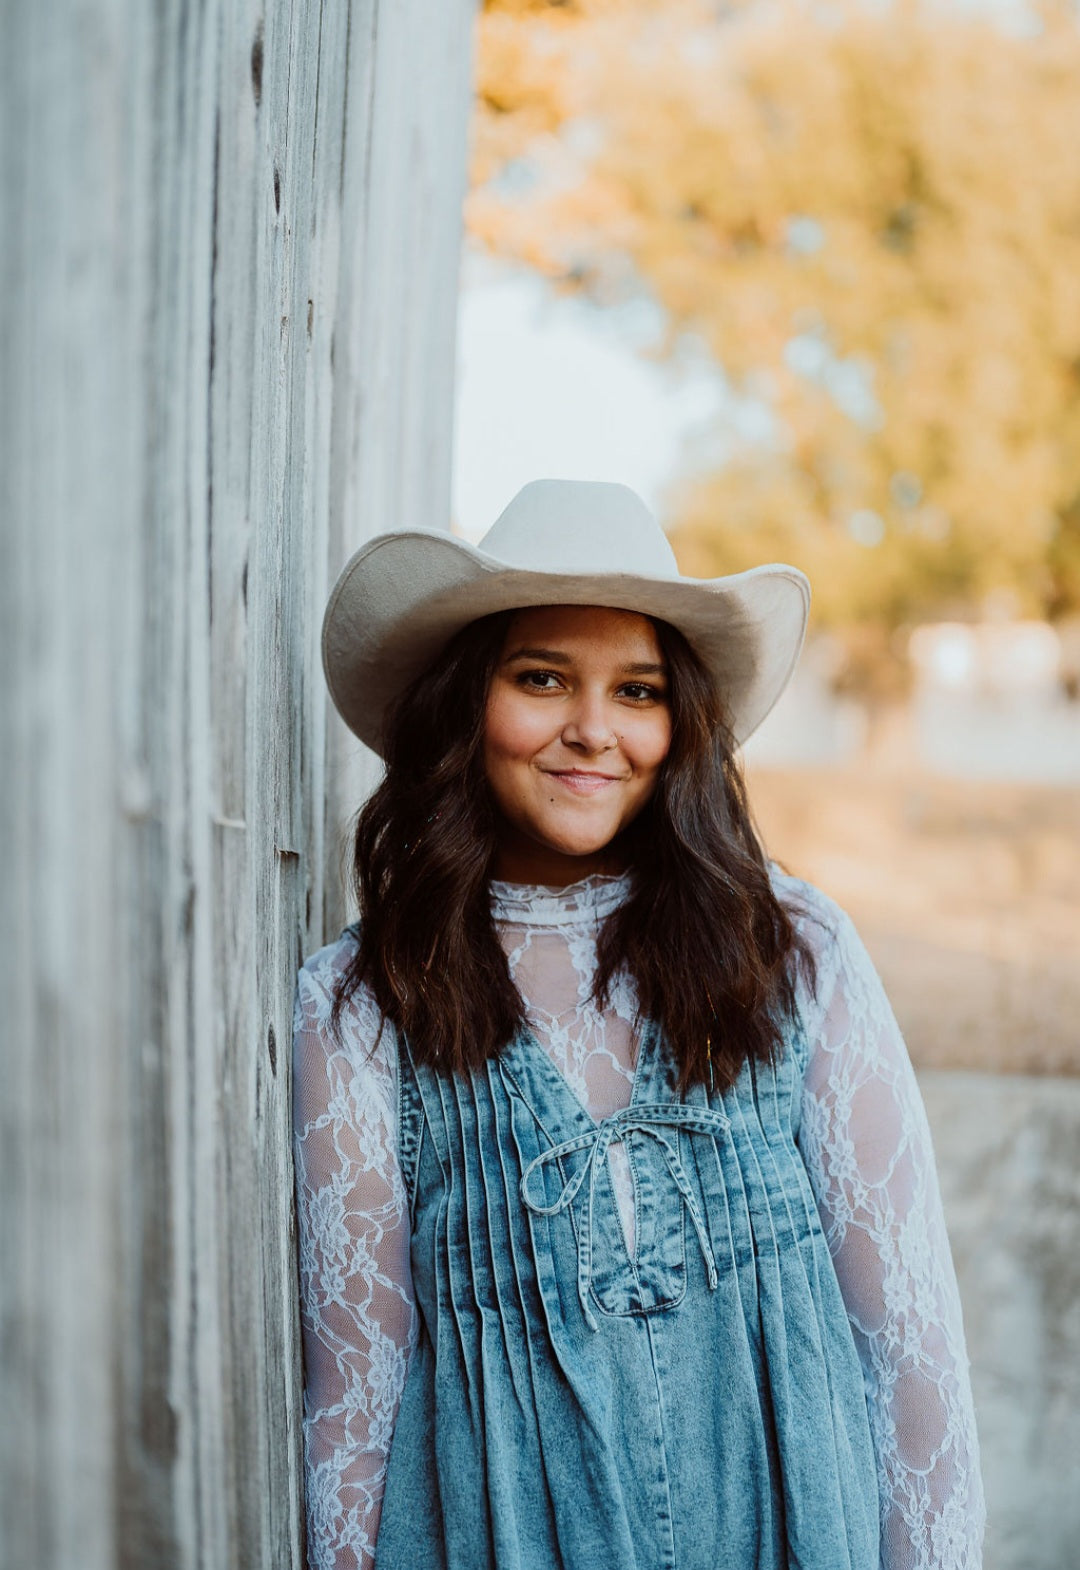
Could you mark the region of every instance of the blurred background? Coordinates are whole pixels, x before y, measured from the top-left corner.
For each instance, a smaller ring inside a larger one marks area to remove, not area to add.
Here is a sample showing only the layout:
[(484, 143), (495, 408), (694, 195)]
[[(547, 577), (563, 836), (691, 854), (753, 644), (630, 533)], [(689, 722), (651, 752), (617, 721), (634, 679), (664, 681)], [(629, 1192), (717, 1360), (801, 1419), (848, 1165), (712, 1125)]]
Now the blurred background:
[(811, 3), (807, 0), (489, 0), (479, 16), (458, 356), (453, 527), (475, 541), (522, 483), (540, 473), (623, 480), (642, 492), (669, 530), (683, 572), (709, 577), (772, 559), (807, 571), (815, 591), (810, 637), (795, 683), (746, 751), (752, 799), (770, 853), (848, 908), (881, 970), (909, 1044), (931, 1117), (965, 1306), (990, 1512), (987, 1565), (1065, 1570), (1080, 1563), (1080, 1079), (1080, 60), (1080, 29), (1071, 6)]

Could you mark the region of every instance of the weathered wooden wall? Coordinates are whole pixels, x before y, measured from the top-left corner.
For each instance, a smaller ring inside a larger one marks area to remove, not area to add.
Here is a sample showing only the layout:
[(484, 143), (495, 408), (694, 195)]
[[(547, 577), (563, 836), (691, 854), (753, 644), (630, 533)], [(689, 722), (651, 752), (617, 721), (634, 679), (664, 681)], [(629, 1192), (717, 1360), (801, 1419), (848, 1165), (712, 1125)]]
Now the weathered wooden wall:
[(363, 772), (324, 703), (316, 636), (329, 576), (367, 533), (448, 516), (453, 337), (470, 57), (472, 0), (8, 0), (0, 60), (0, 349), (2, 353), (0, 643), (2, 1078), (0, 1148), (1, 1559), (15, 1570), (295, 1567), (301, 1547), (298, 1360), (289, 1144), (291, 1002), (296, 959), (337, 924), (336, 829)]

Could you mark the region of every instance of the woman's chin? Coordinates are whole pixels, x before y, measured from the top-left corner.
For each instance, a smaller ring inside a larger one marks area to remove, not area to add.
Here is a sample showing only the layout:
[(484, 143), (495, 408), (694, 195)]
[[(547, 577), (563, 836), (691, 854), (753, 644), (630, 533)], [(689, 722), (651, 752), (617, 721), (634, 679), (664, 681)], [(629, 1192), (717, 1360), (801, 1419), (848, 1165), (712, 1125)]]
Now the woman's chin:
[(514, 869), (509, 875), (511, 881), (547, 883), (576, 881), (595, 872), (619, 871), (622, 863), (622, 852), (615, 842), (627, 826), (619, 812), (578, 811), (548, 814), (531, 813), (504, 820), (501, 827), (497, 866)]
[(592, 832), (580, 832), (546, 836), (540, 841), (549, 851), (572, 858), (586, 860), (602, 857), (609, 849), (620, 830), (619, 823), (610, 826), (606, 825)]

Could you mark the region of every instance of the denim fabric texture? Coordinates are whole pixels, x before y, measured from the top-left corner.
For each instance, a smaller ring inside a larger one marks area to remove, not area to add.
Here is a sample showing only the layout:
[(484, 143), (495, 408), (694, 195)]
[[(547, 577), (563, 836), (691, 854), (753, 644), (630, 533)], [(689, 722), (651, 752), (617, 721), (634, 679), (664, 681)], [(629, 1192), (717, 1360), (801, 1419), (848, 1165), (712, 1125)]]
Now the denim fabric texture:
[[(524, 1028), (503, 1054), (470, 1075), (446, 1075), (414, 1062), (404, 1041), (399, 1046), (400, 1141), (412, 1216), (411, 1265), (421, 1322), (393, 1437), (376, 1554), (379, 1570), (788, 1570), (878, 1570), (878, 1488), (861, 1369), (797, 1139), (805, 1045), (795, 1024), (776, 1066), (746, 1063), (735, 1086), (722, 1096), (697, 1085), (680, 1100), (674, 1063), (657, 1028), (644, 1027), (630, 1106), (598, 1123), (589, 1116), (544, 1050)], [(625, 1139), (635, 1186), (636, 1248), (629, 1256), (605, 1156), (612, 1139)]]

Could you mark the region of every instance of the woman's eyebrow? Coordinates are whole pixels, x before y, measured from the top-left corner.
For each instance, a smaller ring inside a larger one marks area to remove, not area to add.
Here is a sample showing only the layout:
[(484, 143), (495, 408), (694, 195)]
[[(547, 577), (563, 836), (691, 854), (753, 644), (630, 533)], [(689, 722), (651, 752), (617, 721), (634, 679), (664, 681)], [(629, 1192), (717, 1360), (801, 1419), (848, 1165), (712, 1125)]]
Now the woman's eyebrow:
[[(520, 647), (505, 656), (506, 664), (522, 658), (547, 664), (567, 666), (573, 663), (572, 657), (561, 651), (536, 647)], [(654, 662), (628, 662), (620, 668), (624, 674), (635, 675), (667, 675), (666, 664)]]
[(558, 664), (567, 665), (572, 663), (571, 657), (564, 652), (536, 647), (521, 647), (505, 656), (507, 663), (519, 659), (525, 658), (550, 664)]

